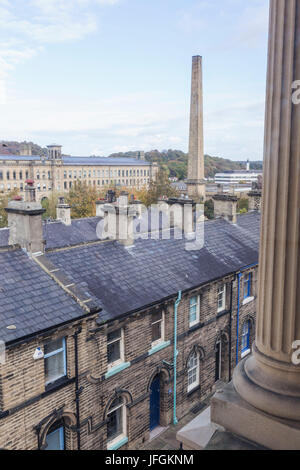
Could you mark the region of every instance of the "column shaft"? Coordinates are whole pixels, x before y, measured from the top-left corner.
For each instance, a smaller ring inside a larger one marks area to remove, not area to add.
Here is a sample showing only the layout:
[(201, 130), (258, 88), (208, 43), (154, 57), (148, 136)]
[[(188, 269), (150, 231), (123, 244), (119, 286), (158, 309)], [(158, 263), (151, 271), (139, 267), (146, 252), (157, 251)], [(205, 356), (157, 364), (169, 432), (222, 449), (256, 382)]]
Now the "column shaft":
[(244, 362), (234, 375), (234, 385), (239, 394), (254, 406), (271, 414), (285, 418), (300, 420), (300, 367), (292, 364), (292, 343), (300, 338), (300, 253), (299, 249), (300, 201), (300, 105), (292, 104), (293, 82), (300, 79), (300, 0), (271, 0), (268, 64), (265, 133), (264, 178), (261, 239), (260, 246), (258, 305), (256, 339), (253, 356)]

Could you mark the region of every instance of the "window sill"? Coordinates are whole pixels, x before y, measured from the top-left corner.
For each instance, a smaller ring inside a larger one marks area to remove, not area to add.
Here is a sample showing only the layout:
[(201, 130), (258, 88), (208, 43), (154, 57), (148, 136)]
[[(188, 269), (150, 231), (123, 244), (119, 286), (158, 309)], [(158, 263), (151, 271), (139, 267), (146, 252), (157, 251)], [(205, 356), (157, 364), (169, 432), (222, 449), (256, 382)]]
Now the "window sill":
[(64, 376), (60, 377), (52, 382), (45, 383), (45, 391), (49, 391), (50, 390), (55, 389), (60, 386), (69, 382), (69, 378), (67, 376)]
[(170, 346), (171, 342), (169, 341), (167, 342), (162, 342), (153, 347), (149, 352), (148, 350), (148, 356), (150, 356), (161, 350), (162, 350)]
[(107, 450), (117, 450), (123, 446), (128, 443), (128, 437), (121, 437), (121, 438), (109, 444), (108, 443)]
[(254, 301), (254, 297), (249, 297), (243, 300), (243, 305), (245, 305), (253, 301)]
[(123, 363), (116, 366), (110, 369), (105, 375), (105, 379), (107, 379), (113, 376), (130, 367), (132, 363), (128, 362), (127, 363)]
[(187, 397), (188, 397), (192, 396), (195, 392), (200, 391), (201, 388), (200, 385), (198, 385), (193, 388), (194, 389), (188, 390), (187, 395)]
[(245, 350), (243, 353), (242, 351), (241, 357), (242, 359), (249, 355), (251, 352), (251, 351), (252, 350), (249, 349)]

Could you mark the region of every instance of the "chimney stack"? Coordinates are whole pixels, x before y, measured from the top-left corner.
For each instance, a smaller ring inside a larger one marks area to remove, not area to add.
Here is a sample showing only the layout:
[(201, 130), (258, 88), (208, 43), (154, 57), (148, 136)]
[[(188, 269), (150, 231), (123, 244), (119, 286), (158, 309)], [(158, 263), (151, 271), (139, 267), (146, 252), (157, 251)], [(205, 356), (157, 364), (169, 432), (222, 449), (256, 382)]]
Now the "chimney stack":
[(71, 209), (70, 205), (66, 204), (65, 201), (64, 197), (59, 197), (59, 202), (56, 208), (56, 216), (57, 220), (61, 220), (64, 225), (69, 226), (71, 225)]
[(217, 194), (213, 196), (214, 204), (214, 218), (223, 218), (232, 224), (236, 224), (237, 220), (237, 208), (238, 198), (234, 196), (223, 194)]
[(256, 211), (261, 212), (262, 190), (253, 190), (248, 193), (249, 203), (249, 212)]
[(18, 197), (8, 203), (8, 207), (5, 209), (8, 215), (9, 239), (9, 245), (18, 245), (31, 256), (36, 256), (42, 254), (44, 251), (45, 242), (43, 238), (42, 214), (46, 211), (42, 207), (40, 203), (36, 202), (35, 189), (33, 180), (27, 180), (25, 190), (25, 201)]
[(123, 245), (127, 247), (134, 245), (134, 219), (138, 214), (138, 212), (134, 205), (129, 205), (128, 200), (128, 193), (122, 192), (116, 203), (106, 204), (104, 207), (104, 224), (107, 228), (107, 237), (113, 240), (116, 240)]
[(191, 97), (190, 120), (189, 150), (188, 167), (188, 194), (191, 199), (198, 199), (202, 200), (205, 199), (205, 184), (204, 161), (204, 148), (203, 125), (203, 93), (202, 70), (202, 56), (194, 56), (192, 60), (192, 74)]

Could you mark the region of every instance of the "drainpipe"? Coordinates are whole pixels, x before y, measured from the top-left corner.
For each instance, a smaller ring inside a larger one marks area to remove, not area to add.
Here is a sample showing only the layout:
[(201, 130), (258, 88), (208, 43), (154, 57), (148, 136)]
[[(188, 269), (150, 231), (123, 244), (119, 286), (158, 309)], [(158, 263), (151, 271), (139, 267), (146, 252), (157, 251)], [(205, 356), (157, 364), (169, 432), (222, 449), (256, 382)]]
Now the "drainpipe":
[(76, 421), (77, 443), (77, 449), (80, 450), (81, 446), (80, 425), (80, 394), (82, 393), (83, 389), (82, 387), (79, 387), (79, 375), (78, 354), (78, 335), (81, 333), (82, 329), (80, 326), (79, 328), (74, 334), (73, 339), (74, 337), (75, 359), (75, 397), (76, 409)]
[(239, 361), (239, 322), (240, 304), (240, 285), (241, 281), (242, 273), (238, 273), (238, 288), (237, 307), (237, 325), (236, 336), (237, 334), (236, 343), (236, 365), (238, 365)]
[(232, 348), (232, 314), (233, 296), (233, 282), (235, 281), (231, 281), (230, 303), (230, 310), (229, 329), (229, 353), (228, 351), (229, 358), (228, 356), (229, 362), (229, 383), (232, 379), (231, 368)]
[(176, 415), (176, 405), (177, 399), (176, 401), (177, 385), (177, 357), (178, 353), (177, 348), (177, 321), (178, 307), (181, 301), (182, 297), (182, 291), (178, 291), (178, 297), (175, 303), (175, 308), (174, 329), (174, 389), (173, 393), (174, 393), (173, 415), (173, 423), (175, 426), (178, 422)]

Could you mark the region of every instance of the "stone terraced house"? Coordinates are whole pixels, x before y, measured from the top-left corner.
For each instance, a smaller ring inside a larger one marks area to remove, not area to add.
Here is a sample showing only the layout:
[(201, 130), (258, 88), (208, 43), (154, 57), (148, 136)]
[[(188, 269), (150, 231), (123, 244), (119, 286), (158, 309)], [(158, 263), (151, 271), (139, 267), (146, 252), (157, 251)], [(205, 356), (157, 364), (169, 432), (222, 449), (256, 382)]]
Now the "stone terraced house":
[(223, 217), (205, 223), (205, 242), (203, 248), (195, 251), (186, 250), (185, 240), (140, 238), (127, 247), (121, 240), (99, 240), (95, 232), (101, 217), (71, 221), (69, 206), (60, 205), (60, 220), (46, 224), (42, 222), (43, 209), (35, 200), (33, 188), (27, 188), (26, 201), (13, 200), (8, 205), (9, 229), (0, 229), (0, 340), (6, 344), (0, 360), (0, 449), (138, 449), (160, 429), (183, 417), (192, 410), (196, 414), (201, 408), (203, 401), (210, 397), (219, 383), (230, 381), (235, 364), (250, 352), (255, 328), (260, 213), (255, 211), (240, 216), (232, 223)]

